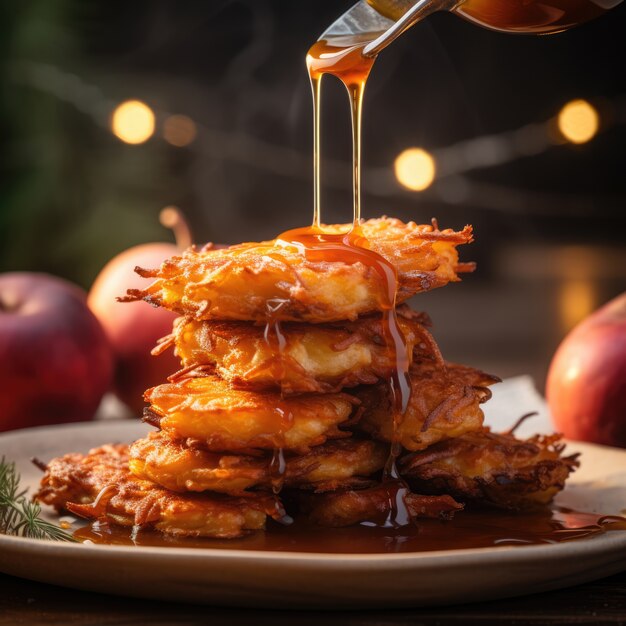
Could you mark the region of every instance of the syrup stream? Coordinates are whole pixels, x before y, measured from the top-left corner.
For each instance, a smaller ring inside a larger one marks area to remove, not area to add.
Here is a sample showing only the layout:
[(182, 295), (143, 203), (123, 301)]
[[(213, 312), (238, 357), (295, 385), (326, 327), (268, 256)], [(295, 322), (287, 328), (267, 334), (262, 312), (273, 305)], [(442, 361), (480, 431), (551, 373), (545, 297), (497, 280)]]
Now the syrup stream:
[(321, 184), (320, 157), (321, 153), (320, 136), (321, 87), (322, 74), (315, 74), (309, 69), (310, 79), (312, 91), (314, 120), (313, 127), (313, 168), (314, 190), (314, 199), (312, 227), (316, 229), (320, 229), (321, 221)]
[[(381, 524), (385, 527), (398, 527), (410, 523), (410, 515), (403, 500), (408, 489), (400, 477), (395, 463), (400, 449), (395, 439), (395, 433), (407, 408), (410, 397), (409, 360), (408, 349), (396, 316), (397, 272), (395, 266), (384, 258), (368, 248), (368, 243), (360, 230), (361, 208), (361, 127), (363, 100), (366, 83), (376, 58), (363, 56), (363, 49), (372, 38), (361, 39), (336, 37), (314, 43), (307, 55), (307, 65), (311, 82), (313, 102), (314, 186), (314, 206), (312, 227), (288, 231), (279, 236), (279, 245), (296, 245), (307, 259), (313, 261), (338, 261), (350, 264), (361, 263), (378, 273), (385, 288), (378, 306), (382, 312), (383, 331), (388, 348), (393, 354), (396, 367), (390, 383), (394, 429), (394, 438), (383, 474), (383, 482), (388, 487), (389, 515)], [(321, 108), (321, 81), (325, 73), (338, 78), (346, 88), (350, 100), (353, 148), (353, 217), (351, 230), (343, 234), (326, 234), (321, 226), (321, 151), (320, 130)], [(371, 521), (364, 524), (378, 526), (381, 521)]]

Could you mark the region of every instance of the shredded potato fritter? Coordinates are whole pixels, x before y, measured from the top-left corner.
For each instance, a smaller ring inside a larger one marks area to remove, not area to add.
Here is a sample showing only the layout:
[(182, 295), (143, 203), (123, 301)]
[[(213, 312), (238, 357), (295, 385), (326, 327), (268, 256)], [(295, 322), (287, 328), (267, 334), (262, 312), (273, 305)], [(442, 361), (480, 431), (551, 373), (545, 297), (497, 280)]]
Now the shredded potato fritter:
[[(279, 389), (286, 395), (310, 392), (327, 393), (362, 384), (371, 384), (391, 377), (396, 363), (386, 344), (380, 313), (353, 321), (314, 325), (299, 323), (282, 323), (280, 327), (281, 343), (280, 350), (276, 341), (267, 341), (264, 326), (238, 322), (196, 321), (189, 318), (180, 318), (171, 337), (164, 338), (156, 351), (163, 351), (164, 345), (174, 344), (185, 371), (202, 373), (214, 371), (236, 388), (255, 390)], [(426, 315), (416, 313), (404, 306), (398, 309), (398, 321), (411, 358), (414, 351), (421, 355), (438, 356), (438, 347), (425, 326), (430, 323)]]
[[(147, 437), (132, 444), (130, 448), (130, 469), (137, 477), (151, 480), (173, 491), (210, 491), (237, 495), (253, 487), (269, 489), (272, 477), (270, 468), (271, 456), (220, 455), (172, 441), (161, 433), (153, 433)], [(350, 438), (331, 442), (312, 448), (307, 454), (286, 456), (285, 471), (281, 479), (286, 487), (297, 487), (317, 491), (333, 490), (350, 485), (355, 477), (366, 477), (383, 469), (388, 453), (387, 446), (377, 442)]]
[(557, 492), (562, 489), (568, 476), (578, 465), (577, 455), (563, 456), (564, 445), (560, 435), (536, 436), (526, 440), (519, 440), (511, 433), (496, 434), (485, 428), (450, 440), (443, 441), (421, 452), (406, 456), (401, 463), (401, 474), (413, 485), (428, 493), (448, 493), (460, 500), (510, 509), (527, 509), (549, 503)]
[(61, 511), (69, 511), (80, 516), (123, 526), (153, 528), (166, 534), (179, 536), (231, 538), (240, 536), (250, 530), (264, 529), (267, 515), (280, 519), (285, 514), (277, 499), (261, 493), (242, 498), (224, 496), (217, 494), (183, 494), (170, 491), (151, 482), (134, 477), (128, 469), (128, 445), (105, 445), (86, 454), (73, 453), (52, 460), (45, 473), (36, 499)]
[[(360, 315), (378, 310), (386, 297), (386, 286), (380, 274), (361, 262), (353, 263), (321, 261), (308, 261), (296, 245), (282, 245), (274, 241), (239, 244), (223, 249), (189, 249), (180, 256), (167, 260), (156, 270), (136, 269), (142, 276), (156, 280), (144, 290), (130, 289), (123, 301), (143, 300), (200, 320), (241, 320), (266, 322), (269, 304), (281, 302), (280, 319), (284, 321), (302, 321), (317, 323), (355, 319)], [(413, 295), (459, 280), (458, 273), (474, 270), (472, 264), (459, 263), (456, 246), (472, 242), (472, 229), (468, 226), (458, 233), (450, 229), (440, 230), (431, 225), (418, 225), (413, 222), (405, 223), (393, 218), (365, 220), (360, 227), (363, 238), (367, 240), (370, 249), (394, 265), (398, 274), (397, 302), (401, 303)], [(340, 233), (349, 231), (350, 225), (324, 226), (325, 233)]]

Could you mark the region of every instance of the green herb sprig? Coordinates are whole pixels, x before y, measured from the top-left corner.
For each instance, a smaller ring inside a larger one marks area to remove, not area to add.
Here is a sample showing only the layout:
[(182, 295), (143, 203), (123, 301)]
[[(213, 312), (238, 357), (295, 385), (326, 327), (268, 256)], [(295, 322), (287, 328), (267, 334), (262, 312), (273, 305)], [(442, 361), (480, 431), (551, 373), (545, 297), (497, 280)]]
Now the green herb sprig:
[(41, 508), (38, 503), (30, 501), (26, 496), (27, 489), (20, 490), (20, 476), (16, 469), (15, 463), (6, 461), (3, 456), (0, 460), (0, 533), (17, 536), (39, 539), (74, 542), (76, 541), (73, 537), (58, 526), (41, 518)]

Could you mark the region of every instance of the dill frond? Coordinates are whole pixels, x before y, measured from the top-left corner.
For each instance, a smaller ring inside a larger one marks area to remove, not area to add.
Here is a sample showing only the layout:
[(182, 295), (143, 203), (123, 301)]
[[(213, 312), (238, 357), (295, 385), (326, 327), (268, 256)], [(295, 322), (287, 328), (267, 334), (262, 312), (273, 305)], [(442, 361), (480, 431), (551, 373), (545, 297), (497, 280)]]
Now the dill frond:
[(42, 509), (38, 503), (30, 501), (26, 495), (27, 489), (20, 490), (20, 476), (14, 463), (7, 461), (4, 456), (0, 460), (0, 533), (28, 538), (75, 542), (76, 540), (68, 533), (59, 527), (39, 517)]

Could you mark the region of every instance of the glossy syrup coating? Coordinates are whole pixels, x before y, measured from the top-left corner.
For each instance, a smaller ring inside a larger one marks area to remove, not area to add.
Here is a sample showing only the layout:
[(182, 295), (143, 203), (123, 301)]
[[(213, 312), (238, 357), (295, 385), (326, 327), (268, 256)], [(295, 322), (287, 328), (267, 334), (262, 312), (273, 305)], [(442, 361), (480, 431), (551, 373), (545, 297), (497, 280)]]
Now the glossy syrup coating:
[[(212, 453), (198, 447), (189, 446), (182, 442), (174, 442), (162, 433), (152, 433), (147, 437), (139, 440), (130, 446), (130, 470), (138, 477), (151, 480), (173, 491), (208, 491), (238, 495), (252, 488), (269, 490), (271, 486), (271, 455), (267, 453), (260, 456)], [(387, 455), (387, 446), (375, 441), (351, 438), (332, 441), (312, 448), (304, 455), (285, 455), (284, 487), (289, 488), (301, 488), (317, 492), (335, 490), (357, 484), (383, 468)]]
[(353, 392), (361, 402), (361, 416), (357, 427), (377, 439), (389, 442), (395, 441), (403, 448), (410, 451), (422, 450), (442, 440), (456, 438), (466, 433), (482, 429), (484, 416), (479, 404), (489, 399), (491, 395), (488, 386), (498, 382), (498, 378), (470, 367), (449, 363), (442, 365), (429, 359), (412, 365), (410, 371), (411, 393), (407, 408), (399, 422), (394, 423), (392, 406), (393, 400), (389, 385), (383, 383), (373, 386), (362, 386)]
[(322, 444), (325, 440), (350, 436), (348, 432), (340, 430), (339, 426), (349, 418), (357, 401), (346, 393), (326, 394), (322, 395), (312, 394), (282, 398), (279, 392), (253, 392), (234, 389), (224, 380), (213, 374), (158, 386), (146, 392), (146, 399), (150, 404), (145, 419), (174, 439), (196, 439), (207, 449), (216, 452), (231, 451), (244, 453), (252, 449), (270, 449), (281, 447), (291, 450), (306, 451), (312, 446)]
[[(396, 364), (384, 336), (383, 321), (379, 313), (353, 321), (313, 325), (293, 322), (281, 324), (282, 343), (268, 341), (266, 327), (239, 322), (198, 321), (188, 318), (180, 318), (172, 335), (164, 340), (159, 347), (160, 352), (167, 343), (174, 345), (184, 369), (214, 371), (234, 387), (252, 390), (280, 389), (286, 395), (310, 392), (328, 393), (362, 384), (371, 384), (391, 378)], [(438, 357), (438, 349), (426, 326), (430, 324), (427, 317), (403, 306), (398, 309), (398, 323), (405, 340), (407, 351), (411, 360), (413, 355)]]
[[(324, 250), (308, 253), (294, 236), (261, 243), (245, 243), (224, 249), (188, 250), (181, 255), (167, 260), (156, 270), (139, 270), (145, 277), (156, 279), (144, 290), (129, 290), (126, 301), (143, 300), (197, 319), (240, 320), (266, 323), (268, 302), (283, 302), (280, 321), (302, 321), (318, 323), (355, 319), (360, 315), (381, 309), (381, 303), (388, 299), (388, 284), (374, 266), (382, 258), (397, 269), (397, 301), (401, 302), (416, 294), (458, 280), (458, 273), (473, 270), (473, 265), (459, 263), (456, 246), (472, 241), (471, 227), (467, 227), (461, 231), (439, 230), (430, 225), (419, 225), (389, 218), (366, 220), (359, 226), (362, 245), (326, 245)], [(350, 224), (323, 227), (325, 234), (339, 236), (342, 241), (351, 228)]]

